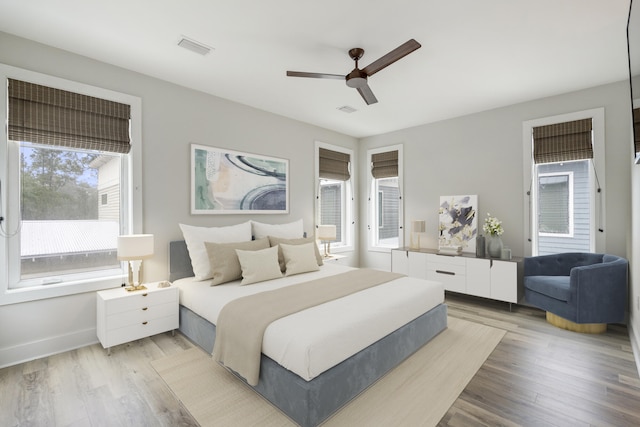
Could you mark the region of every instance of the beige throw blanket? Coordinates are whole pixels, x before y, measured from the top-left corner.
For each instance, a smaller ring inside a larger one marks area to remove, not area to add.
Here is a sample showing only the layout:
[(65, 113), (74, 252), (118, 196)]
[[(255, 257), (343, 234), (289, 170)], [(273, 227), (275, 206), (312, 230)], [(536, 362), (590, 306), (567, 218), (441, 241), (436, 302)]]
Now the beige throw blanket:
[(259, 377), (260, 361), (264, 333), (269, 324), (278, 319), (300, 311), (404, 276), (400, 274), (368, 269), (358, 269), (332, 276), (236, 299), (225, 305), (219, 314), (216, 326), (216, 337), (213, 352), (214, 359), (244, 377), (250, 385), (257, 385)]

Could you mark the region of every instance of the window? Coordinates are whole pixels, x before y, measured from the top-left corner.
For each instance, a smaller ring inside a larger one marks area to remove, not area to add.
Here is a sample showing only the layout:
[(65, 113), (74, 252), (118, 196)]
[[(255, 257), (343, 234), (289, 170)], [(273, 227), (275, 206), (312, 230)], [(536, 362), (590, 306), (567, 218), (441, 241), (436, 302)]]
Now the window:
[(316, 146), (316, 172), (317, 185), (316, 208), (316, 225), (336, 225), (336, 241), (331, 242), (331, 249), (336, 252), (348, 250), (353, 250), (353, 229), (354, 225), (353, 214), (353, 191), (352, 182), (353, 168), (351, 160), (353, 156), (353, 150), (318, 142)]
[(119, 286), (125, 273), (116, 256), (117, 236), (140, 230), (139, 195), (133, 193), (133, 183), (139, 181), (139, 172), (134, 173), (132, 158), (139, 153), (139, 134), (140, 102), (137, 98), (1, 65), (0, 70), (5, 84), (2, 89), (5, 102), (0, 112), (8, 120), (8, 132), (2, 136), (0, 150), (0, 178), (2, 182), (0, 197), (0, 215), (5, 218), (0, 224), (0, 236), (6, 244), (0, 252), (0, 263), (7, 274), (0, 283), (0, 305)]
[(538, 199), (538, 229), (540, 235), (563, 237), (571, 237), (573, 234), (573, 172), (565, 172), (563, 173), (538, 173), (538, 187), (537, 191)]
[[(371, 167), (370, 178), (369, 217), (369, 249), (387, 251), (391, 249), (403, 246), (403, 213), (401, 177), (402, 167), (402, 145), (368, 150), (368, 160)], [(372, 228), (371, 224), (377, 225)]]
[(601, 207), (604, 202), (599, 179), (605, 174), (598, 168), (603, 155), (603, 130), (602, 126), (604, 119), (601, 109), (529, 122), (525, 122), (525, 161), (530, 164), (530, 175), (525, 177), (530, 184), (528, 206), (526, 210), (529, 227), (526, 240), (531, 242), (530, 252), (525, 248), (525, 254), (540, 255), (567, 252), (596, 252), (603, 242), (603, 238), (599, 235), (603, 221)]

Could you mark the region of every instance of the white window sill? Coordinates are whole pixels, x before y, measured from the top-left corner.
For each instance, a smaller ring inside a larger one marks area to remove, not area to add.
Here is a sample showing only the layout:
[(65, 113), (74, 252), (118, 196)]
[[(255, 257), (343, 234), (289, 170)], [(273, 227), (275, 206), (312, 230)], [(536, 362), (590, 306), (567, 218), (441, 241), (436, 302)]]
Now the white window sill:
[(47, 285), (41, 285), (10, 289), (5, 288), (0, 295), (0, 305), (7, 305), (70, 295), (118, 287), (126, 280), (123, 275), (114, 275), (95, 279), (72, 282), (66, 282)]

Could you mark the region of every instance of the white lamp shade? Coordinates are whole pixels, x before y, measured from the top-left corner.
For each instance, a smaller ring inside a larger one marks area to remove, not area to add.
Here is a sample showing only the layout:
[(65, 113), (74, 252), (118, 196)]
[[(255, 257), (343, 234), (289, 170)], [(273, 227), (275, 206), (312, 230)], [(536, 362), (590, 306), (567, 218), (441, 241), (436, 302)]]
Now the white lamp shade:
[(138, 235), (124, 235), (118, 236), (117, 247), (117, 258), (120, 260), (139, 260), (151, 258), (154, 252), (154, 236), (151, 234), (140, 234)]
[(424, 233), (426, 228), (425, 224), (425, 220), (416, 220), (412, 221), (412, 232), (419, 233)]
[(317, 239), (323, 241), (335, 241), (337, 236), (336, 231), (336, 225), (319, 225), (317, 232)]

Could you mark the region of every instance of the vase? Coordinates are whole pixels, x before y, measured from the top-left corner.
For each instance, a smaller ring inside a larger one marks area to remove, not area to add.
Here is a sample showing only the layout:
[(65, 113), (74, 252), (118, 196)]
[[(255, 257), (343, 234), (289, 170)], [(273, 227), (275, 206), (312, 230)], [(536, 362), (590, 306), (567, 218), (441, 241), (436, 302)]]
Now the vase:
[(503, 243), (499, 235), (489, 235), (487, 238), (487, 252), (490, 258), (500, 258), (502, 251), (503, 247)]
[(485, 256), (485, 237), (482, 235), (478, 235), (476, 239), (476, 256), (480, 258), (484, 258)]

